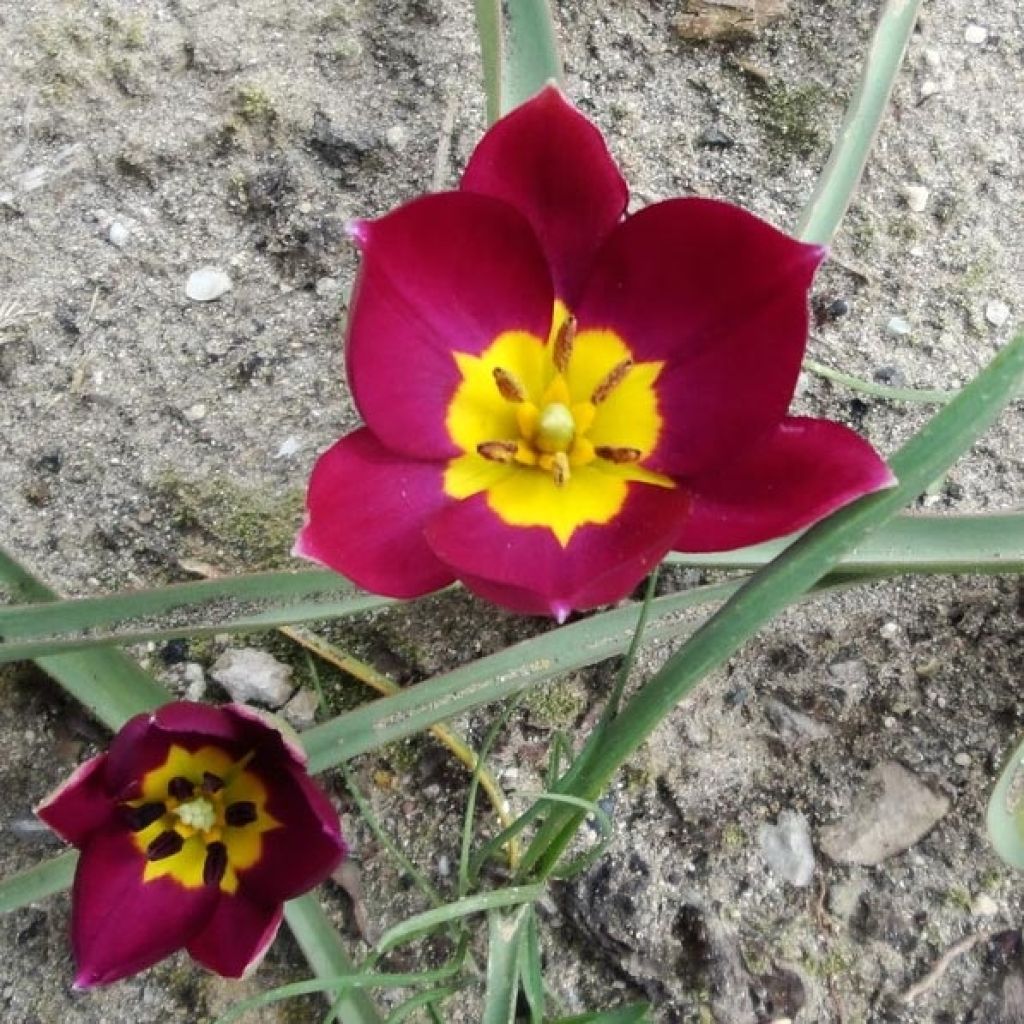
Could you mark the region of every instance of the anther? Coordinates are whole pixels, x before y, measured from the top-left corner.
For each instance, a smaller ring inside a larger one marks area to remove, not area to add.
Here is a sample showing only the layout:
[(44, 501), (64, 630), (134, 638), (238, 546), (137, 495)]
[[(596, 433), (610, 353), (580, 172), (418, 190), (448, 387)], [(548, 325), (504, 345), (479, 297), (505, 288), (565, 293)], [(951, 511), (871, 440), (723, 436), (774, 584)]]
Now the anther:
[(230, 804), (225, 808), (224, 817), (226, 825), (233, 827), (243, 827), (257, 820), (257, 811), (254, 801), (237, 801)]
[(564, 375), (568, 369), (571, 358), (576, 332), (577, 322), (575, 317), (570, 315), (562, 324), (555, 338), (553, 354), (553, 362), (558, 372)]
[(191, 798), (194, 793), (195, 787), (193, 783), (187, 778), (181, 776), (177, 776), (172, 778), (168, 784), (168, 794), (176, 800), (183, 801)]
[(518, 450), (518, 446), (515, 442), (493, 441), (477, 445), (477, 453), (487, 460), (500, 463), (509, 463), (513, 461)]
[(594, 450), (595, 455), (602, 459), (618, 464), (631, 463), (638, 461), (642, 456), (641, 450), (635, 448), (625, 447), (597, 446)]
[(147, 859), (153, 861), (164, 859), (180, 852), (184, 844), (184, 839), (175, 831), (165, 831), (159, 835), (147, 846), (146, 853)]
[(612, 368), (604, 378), (596, 387), (591, 397), (591, 401), (594, 405), (598, 405), (607, 399), (611, 394), (623, 381), (634, 365), (632, 359), (626, 358)]
[(515, 375), (499, 367), (494, 367), (493, 376), (499, 392), (504, 399), (513, 403), (521, 403), (527, 400), (527, 395), (524, 387)]
[(225, 783), (220, 777), (215, 774), (205, 770), (203, 774), (202, 787), (204, 793), (209, 794), (215, 793), (224, 787)]
[(570, 476), (570, 466), (568, 457), (565, 452), (556, 452), (552, 458), (552, 472), (554, 483), (561, 488), (568, 480)]
[(167, 812), (164, 803), (150, 802), (135, 807), (123, 806), (123, 812), (129, 829), (134, 832), (142, 831), (161, 818)]
[(225, 874), (228, 866), (228, 858), (227, 849), (224, 843), (218, 841), (210, 843), (207, 847), (203, 868), (203, 882), (207, 885), (219, 885)]

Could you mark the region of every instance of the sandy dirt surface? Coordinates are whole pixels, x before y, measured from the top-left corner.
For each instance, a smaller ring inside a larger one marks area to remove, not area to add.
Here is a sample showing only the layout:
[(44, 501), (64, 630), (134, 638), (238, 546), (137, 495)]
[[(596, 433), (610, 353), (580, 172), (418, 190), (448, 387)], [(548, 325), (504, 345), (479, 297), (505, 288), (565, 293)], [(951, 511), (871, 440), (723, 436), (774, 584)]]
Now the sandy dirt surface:
[[(185, 578), (182, 559), (201, 559), (228, 570), (285, 564), (314, 456), (357, 421), (341, 372), (341, 328), (356, 260), (341, 231), (346, 217), (379, 214), (412, 195), (454, 183), (485, 122), (469, 0), (350, 0), (333, 4), (260, 0), (30, 0), (0, 4), (0, 541), (53, 585), (76, 596)], [(607, 856), (543, 903), (544, 943), (552, 989), (568, 1012), (647, 997), (659, 1022), (987, 1022), (1024, 1021), (1021, 878), (992, 855), (983, 828), (984, 805), (1001, 760), (1024, 727), (1022, 593), (1015, 579), (895, 580), (792, 609), (669, 718), (605, 800), (617, 832)], [(957, 388), (990, 359), (1021, 320), (1024, 222), (1024, 16), (1016, 0), (926, 2), (867, 176), (816, 286), (812, 358), (881, 384)], [(634, 208), (677, 193), (721, 196), (791, 229), (827, 155), (880, 4), (798, 0), (752, 40), (710, 45), (680, 38), (681, 2), (565, 0), (557, 5), (572, 98), (601, 125), (632, 186)], [(0, 919), (0, 1017), (15, 1024), (211, 1021), (236, 998), (308, 973), (292, 940), (283, 936), (256, 977), (236, 987), (194, 970), (183, 956), (101, 993), (71, 994), (65, 896)], [(31, 824), (31, 807), (104, 741), (104, 733), (33, 669), (0, 674), (0, 872), (17, 871), (60, 848)], [(402, 682), (418, 680), (541, 628), (454, 593), (350, 622), (334, 636)], [(443, 890), (450, 887), (466, 778), (432, 742), (418, 739), (354, 764), (386, 828)], [(535, 790), (554, 729), (581, 730), (612, 676), (598, 667), (531, 696), (514, 715), (493, 759), (508, 789)], [(1024, 498), (1022, 411), (1019, 403), (917, 507), (935, 513), (1014, 509)], [(836, 836), (889, 761), (902, 766), (939, 811), (925, 835), (873, 865), (845, 862), (859, 836)], [(889, 453), (926, 418), (925, 406), (885, 402), (806, 375), (796, 408), (848, 422)], [(424, 906), (332, 779), (352, 839), (373, 932)], [(218, 639), (136, 652), (180, 693), (229, 643)], [(763, 846), (780, 819), (810, 837), (810, 877), (798, 886), (766, 862)], [(188, 275), (206, 266), (228, 275), (232, 288), (212, 303), (186, 297)], [(901, 998), (953, 944), (978, 938), (912, 1003)], [(324, 894), (355, 955), (366, 949), (342, 893)], [(251, 1020), (319, 1020), (314, 1001), (263, 1010)], [(450, 1005), (453, 1024), (479, 1019), (472, 989)], [(324, 676), (338, 708), (360, 697), (356, 683)], [(639, 671), (651, 672), (674, 647), (660, 641), (645, 648)], [(309, 684), (305, 661), (275, 639), (267, 643)], [(479, 741), (490, 718), (483, 712), (458, 725)], [(698, 574), (675, 572), (665, 585), (691, 584)]]

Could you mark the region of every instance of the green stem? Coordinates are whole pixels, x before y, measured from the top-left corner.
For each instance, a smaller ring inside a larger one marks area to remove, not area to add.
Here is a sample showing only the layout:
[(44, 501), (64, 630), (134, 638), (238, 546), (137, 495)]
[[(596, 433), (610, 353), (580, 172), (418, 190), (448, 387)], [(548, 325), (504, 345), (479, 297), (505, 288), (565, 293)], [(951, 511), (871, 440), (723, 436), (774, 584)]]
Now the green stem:
[(848, 107), (836, 142), (797, 227), (797, 236), (807, 243), (828, 244), (835, 234), (852, 199), (883, 116), (911, 33), (917, 18), (920, 0), (887, 0), (879, 18), (856, 91)]

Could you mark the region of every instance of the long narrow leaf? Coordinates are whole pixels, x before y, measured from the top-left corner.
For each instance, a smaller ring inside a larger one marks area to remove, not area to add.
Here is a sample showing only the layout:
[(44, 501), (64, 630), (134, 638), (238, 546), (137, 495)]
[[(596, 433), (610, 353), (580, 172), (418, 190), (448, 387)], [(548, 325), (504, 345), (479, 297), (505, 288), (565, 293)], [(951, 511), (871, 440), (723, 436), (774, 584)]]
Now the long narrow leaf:
[(797, 227), (797, 236), (807, 242), (826, 244), (831, 241), (852, 199), (883, 116), (911, 33), (917, 18), (920, 0), (887, 0), (878, 21), (875, 33), (863, 66), (861, 79), (847, 110), (838, 138)]
[(486, 984), (481, 1024), (514, 1024), (519, 993), (520, 961), (524, 929), (532, 908), (526, 903), (509, 912), (496, 910), (488, 913), (488, 956), (486, 972)]
[(0, 913), (10, 912), (70, 887), (78, 857), (77, 851), (68, 851), (0, 881)]
[(502, 113), (503, 44), (502, 31), (501, 0), (475, 0), (476, 26), (480, 47), (486, 102), (487, 123), (492, 125)]
[[(817, 525), (754, 576), (708, 620), (629, 703), (603, 734), (600, 744), (588, 747), (559, 784), (560, 791), (595, 800), (624, 761), (640, 746), (670, 710), (777, 613), (804, 594), (836, 564), (844, 553), (863, 543), (869, 532), (905, 506), (964, 453), (1015, 395), (1024, 376), (1024, 334), (1019, 334), (954, 400), (935, 415), (890, 461), (899, 482), (895, 488), (863, 498)], [(551, 873), (575, 831), (580, 813), (557, 808), (539, 831), (520, 864), (520, 878), (534, 865), (542, 878)]]
[(549, 0), (512, 0), (507, 4), (504, 66), (501, 113), (506, 113), (534, 95), (550, 80), (562, 82), (563, 72), (559, 56), (553, 17)]
[(1024, 742), (1020, 743), (1007, 762), (992, 793), (987, 811), (987, 828), (994, 847), (1001, 857), (1019, 870), (1024, 870)]

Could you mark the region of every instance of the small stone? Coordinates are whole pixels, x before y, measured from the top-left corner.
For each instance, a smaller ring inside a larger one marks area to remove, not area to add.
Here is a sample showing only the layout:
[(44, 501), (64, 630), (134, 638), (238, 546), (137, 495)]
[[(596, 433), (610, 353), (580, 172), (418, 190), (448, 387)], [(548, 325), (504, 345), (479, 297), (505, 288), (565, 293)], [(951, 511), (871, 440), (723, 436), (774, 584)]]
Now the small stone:
[(814, 876), (815, 860), (806, 816), (792, 811), (782, 811), (775, 826), (764, 824), (759, 831), (759, 841), (762, 854), (770, 869), (784, 880), (797, 887), (806, 887)]
[(996, 916), (999, 912), (999, 905), (992, 897), (985, 893), (981, 893), (974, 897), (971, 903), (971, 911), (974, 916), (979, 917), (991, 917)]
[(904, 188), (904, 194), (908, 208), (913, 212), (920, 213), (926, 209), (930, 193), (928, 188), (922, 185), (909, 185)]
[(898, 316), (892, 316), (886, 324), (886, 331), (890, 334), (897, 337), (903, 337), (911, 334), (911, 325), (906, 319)]
[(896, 639), (899, 635), (900, 631), (899, 625), (896, 622), (890, 621), (882, 625), (879, 631), (880, 636), (884, 639), (891, 641)]
[(938, 93), (940, 90), (938, 83), (931, 79), (928, 79), (921, 83), (920, 92), (921, 99), (926, 99)]
[(450, 874), (451, 868), (450, 861), (447, 855), (442, 854), (437, 861), (437, 873), (440, 878), (445, 878)]
[(907, 850), (931, 830), (949, 810), (949, 800), (943, 795), (935, 793), (906, 768), (895, 762), (882, 762), (870, 771), (848, 814), (838, 822), (822, 830), (820, 838), (822, 850), (835, 862), (849, 864), (876, 865), (897, 853)]
[(989, 323), (996, 327), (1001, 327), (1005, 325), (1010, 315), (1010, 310), (1008, 305), (1001, 300), (996, 299), (988, 302), (985, 309), (985, 316)]
[(831, 734), (831, 729), (825, 724), (791, 707), (782, 701), (775, 698), (768, 698), (765, 702), (765, 711), (778, 737), (787, 744), (794, 745), (804, 742), (811, 742), (828, 738)]
[(941, 55), (939, 51), (933, 48), (925, 48), (923, 52), (924, 61), (929, 68), (936, 69), (941, 66)]
[(232, 289), (232, 282), (227, 273), (217, 267), (207, 266), (195, 271), (190, 275), (186, 284), (186, 294), (189, 299), (200, 302), (214, 301)]
[(315, 282), (314, 289), (317, 295), (322, 298), (332, 296), (338, 293), (341, 289), (341, 285), (338, 279), (326, 276), (320, 278)]
[(873, 373), (873, 379), (882, 384), (889, 386), (900, 386), (906, 381), (898, 366), (887, 365), (878, 368)]
[(967, 767), (971, 765), (972, 759), (969, 753), (965, 752), (959, 752), (953, 756), (953, 760), (955, 764), (961, 767)]
[(985, 43), (988, 37), (988, 29), (978, 24), (972, 23), (965, 29), (964, 38), (966, 42), (972, 45), (981, 45)]
[(710, 126), (702, 131), (697, 140), (697, 145), (702, 148), (723, 150), (732, 147), (735, 143), (733, 138), (716, 126)]
[(200, 402), (192, 405), (185, 409), (182, 414), (188, 422), (198, 422), (205, 418), (207, 412), (207, 408), (205, 404)]
[(200, 701), (205, 695), (207, 687), (205, 675), (202, 665), (195, 662), (188, 662), (183, 665), (182, 670), (183, 679), (186, 685), (185, 698), (191, 701)]
[(211, 676), (239, 703), (259, 703), (271, 708), (278, 708), (288, 700), (294, 688), (291, 681), (292, 667), (283, 664), (265, 652), (251, 648), (226, 650), (211, 668)]
[(395, 125), (387, 130), (385, 134), (385, 140), (388, 146), (396, 152), (400, 152), (404, 151), (408, 143), (408, 132), (402, 125)]
[(300, 688), (287, 702), (281, 710), (282, 717), (297, 730), (301, 731), (312, 726), (315, 721), (315, 716), (319, 706), (319, 699), (317, 693), (310, 689)]
[(288, 458), (293, 456), (301, 450), (302, 444), (300, 440), (294, 436), (288, 436), (280, 445), (274, 457), (275, 459)]
[(130, 237), (130, 232), (128, 228), (120, 222), (115, 220), (110, 223), (107, 234), (108, 239), (111, 244), (118, 248), (123, 248), (128, 244)]

